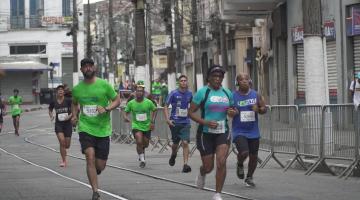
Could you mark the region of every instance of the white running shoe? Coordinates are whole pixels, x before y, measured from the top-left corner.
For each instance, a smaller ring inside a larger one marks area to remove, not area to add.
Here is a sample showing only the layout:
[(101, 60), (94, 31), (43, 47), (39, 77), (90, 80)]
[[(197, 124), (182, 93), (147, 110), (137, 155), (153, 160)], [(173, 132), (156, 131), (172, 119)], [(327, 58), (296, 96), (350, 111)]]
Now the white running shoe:
[(198, 189), (203, 189), (205, 185), (205, 183), (206, 175), (203, 176), (199, 173), (198, 177), (197, 175), (196, 184)]
[(213, 200), (222, 200), (222, 198), (220, 194), (221, 193), (215, 193), (215, 194), (212, 199)]

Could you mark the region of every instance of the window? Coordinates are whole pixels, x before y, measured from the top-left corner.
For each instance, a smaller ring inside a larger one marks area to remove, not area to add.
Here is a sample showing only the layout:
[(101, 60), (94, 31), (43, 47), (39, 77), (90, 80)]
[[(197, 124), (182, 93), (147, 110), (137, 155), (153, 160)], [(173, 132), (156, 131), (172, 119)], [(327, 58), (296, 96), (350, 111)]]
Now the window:
[(11, 28), (14, 29), (18, 29), (25, 28), (25, 17), (24, 12), (25, 14), (24, 7), (24, 0), (10, 0), (10, 10), (11, 20), (10, 18)]
[(62, 0), (62, 15), (65, 16), (72, 16), (72, 12), (71, 14), (72, 8), (72, 4), (73, 0)]
[(46, 45), (12, 45), (14, 46), (10, 46), (10, 55), (23, 54), (46, 54)]
[(41, 27), (41, 16), (45, 15), (44, 14), (44, 0), (30, 0), (30, 28), (36, 28)]

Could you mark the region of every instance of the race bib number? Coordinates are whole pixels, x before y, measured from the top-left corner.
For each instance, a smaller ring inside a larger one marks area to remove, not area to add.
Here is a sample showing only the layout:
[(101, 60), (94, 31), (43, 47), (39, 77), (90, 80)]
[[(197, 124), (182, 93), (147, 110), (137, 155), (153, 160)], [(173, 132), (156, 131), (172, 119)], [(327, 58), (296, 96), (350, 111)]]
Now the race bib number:
[(178, 116), (181, 117), (187, 117), (188, 115), (188, 110), (186, 109), (178, 109)]
[(145, 113), (141, 114), (136, 114), (136, 120), (139, 121), (146, 121), (147, 119), (147, 114)]
[(255, 120), (255, 112), (253, 111), (241, 111), (240, 114), (240, 121), (243, 122), (254, 122)]
[(61, 113), (59, 114), (58, 115), (58, 120), (61, 121), (66, 121), (68, 117), (68, 113)]
[(217, 121), (218, 125), (215, 129), (209, 127), (208, 130), (209, 133), (217, 134), (221, 134), (225, 133), (225, 128), (226, 130), (225, 125), (225, 121)]
[(13, 107), (13, 109), (19, 109), (20, 108), (18, 104), (14, 104)]
[(83, 113), (87, 116), (92, 117), (96, 117), (98, 114), (97, 105), (87, 105), (83, 106)]

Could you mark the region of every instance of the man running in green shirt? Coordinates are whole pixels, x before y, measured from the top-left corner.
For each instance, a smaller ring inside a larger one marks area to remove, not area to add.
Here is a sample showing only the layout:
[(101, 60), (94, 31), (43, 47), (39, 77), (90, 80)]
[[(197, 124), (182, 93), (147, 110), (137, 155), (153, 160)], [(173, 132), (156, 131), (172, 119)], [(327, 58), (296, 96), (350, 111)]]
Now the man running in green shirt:
[(23, 101), (21, 96), (18, 96), (19, 92), (19, 90), (18, 89), (14, 89), (13, 92), (14, 92), (14, 96), (9, 97), (9, 98), (8, 102), (11, 107), (11, 113), (13, 121), (13, 123), (15, 131), (15, 135), (19, 136), (19, 130), (20, 116), (22, 112), (22, 110), (20, 107)]
[[(114, 89), (109, 83), (102, 79), (95, 77), (96, 68), (92, 59), (85, 58), (81, 62), (81, 70), (84, 76), (84, 80), (74, 87), (72, 91), (73, 100), (72, 101), (72, 121), (75, 125), (78, 121), (79, 140), (81, 145), (81, 150), (83, 154), (85, 154), (87, 167), (86, 168), (88, 178), (93, 191), (92, 200), (99, 200), (100, 196), (98, 192), (98, 184), (97, 177), (105, 168), (109, 153), (110, 141), (110, 136), (112, 132), (110, 118), (110, 111), (114, 109), (120, 105), (120, 98), (117, 94)], [(80, 104), (80, 111), (79, 120), (77, 119), (79, 108), (78, 110)]]
[(151, 137), (151, 132), (154, 128), (156, 112), (156, 107), (152, 101), (144, 97), (145, 89), (145, 85), (137, 85), (136, 92), (136, 98), (128, 102), (128, 103), (125, 109), (124, 118), (126, 122), (130, 122), (129, 113), (131, 113), (132, 125), (132, 132), (136, 140), (137, 147), (136, 147), (139, 158), (139, 167), (144, 168), (146, 164), (145, 159), (145, 148), (147, 148), (149, 144), (149, 141)]

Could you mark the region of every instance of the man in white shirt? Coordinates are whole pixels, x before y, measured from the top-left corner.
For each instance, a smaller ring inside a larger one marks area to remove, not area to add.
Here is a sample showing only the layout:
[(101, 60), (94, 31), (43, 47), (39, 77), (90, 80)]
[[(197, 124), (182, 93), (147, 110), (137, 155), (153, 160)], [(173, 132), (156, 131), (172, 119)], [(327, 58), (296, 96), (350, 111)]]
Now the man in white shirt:
[[(350, 87), (349, 89), (353, 97), (353, 102), (355, 106), (358, 106), (360, 103), (360, 73), (359, 71), (356, 75), (356, 79), (351, 82)], [(354, 87), (354, 82), (356, 83)]]

